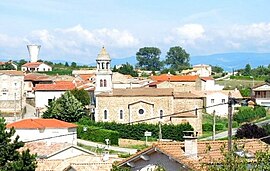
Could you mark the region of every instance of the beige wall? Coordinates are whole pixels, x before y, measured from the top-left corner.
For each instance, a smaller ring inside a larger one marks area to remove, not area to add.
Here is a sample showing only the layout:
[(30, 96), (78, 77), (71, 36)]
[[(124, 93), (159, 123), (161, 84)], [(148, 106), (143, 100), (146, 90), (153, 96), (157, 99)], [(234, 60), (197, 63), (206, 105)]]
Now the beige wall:
[(196, 82), (170, 82), (164, 81), (166, 82), (163, 82), (159, 84), (157, 84), (157, 88), (174, 88), (174, 91), (178, 92), (182, 92), (191, 91), (196, 89)]
[[(108, 122), (114, 121), (120, 123), (127, 123), (160, 116), (160, 110), (162, 110), (164, 115), (172, 114), (178, 112), (195, 109), (195, 107), (200, 108), (203, 106), (203, 100), (195, 98), (191, 99), (186, 99), (184, 98), (180, 99), (176, 99), (172, 96), (152, 97), (145, 97), (141, 96), (133, 97), (113, 97), (111, 96), (107, 97), (97, 96), (96, 99), (97, 105), (96, 103), (95, 120), (97, 121), (110, 121)], [(162, 123), (170, 123), (177, 124), (185, 122), (189, 122), (195, 130), (202, 134), (202, 117), (201, 110), (198, 110), (198, 118), (186, 118), (182, 119), (176, 118), (170, 120), (170, 117), (165, 117), (162, 119)], [(159, 123), (159, 118), (150, 120), (145, 122), (149, 123)], [(107, 110), (108, 114), (108, 119), (104, 120), (104, 110)], [(123, 119), (120, 119), (120, 110), (123, 110)], [(139, 114), (139, 109), (144, 109), (144, 114)]]

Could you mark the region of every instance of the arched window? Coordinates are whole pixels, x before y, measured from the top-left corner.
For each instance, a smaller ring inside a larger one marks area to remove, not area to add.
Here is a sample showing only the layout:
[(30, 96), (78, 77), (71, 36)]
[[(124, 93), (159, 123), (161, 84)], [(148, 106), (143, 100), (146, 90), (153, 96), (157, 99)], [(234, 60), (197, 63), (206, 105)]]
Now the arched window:
[(103, 87), (103, 80), (101, 78), (100, 83), (100, 87)]
[(102, 69), (104, 69), (104, 62), (102, 62)]
[(160, 110), (160, 119), (164, 118), (163, 117), (163, 110)]
[(120, 110), (119, 113), (119, 118), (122, 119), (123, 119), (123, 110)]
[(107, 62), (106, 65), (106, 69), (109, 69), (109, 62)]
[(107, 82), (105, 78), (104, 81), (104, 87), (107, 87)]
[(100, 69), (100, 63), (98, 61), (97, 65), (98, 63), (98, 69)]
[(107, 120), (108, 118), (108, 114), (107, 110), (104, 110), (104, 120)]

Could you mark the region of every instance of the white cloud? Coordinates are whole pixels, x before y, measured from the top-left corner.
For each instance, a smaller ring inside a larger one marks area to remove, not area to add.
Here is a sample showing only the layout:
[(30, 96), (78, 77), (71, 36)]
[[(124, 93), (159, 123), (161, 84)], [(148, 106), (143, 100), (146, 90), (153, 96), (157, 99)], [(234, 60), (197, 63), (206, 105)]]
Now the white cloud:
[(175, 31), (178, 36), (182, 39), (189, 41), (196, 41), (194, 40), (199, 39), (204, 37), (204, 33), (205, 31), (203, 26), (198, 24), (187, 24), (181, 27), (176, 28)]
[(3, 47), (8, 47), (6, 48), (11, 47), (16, 47), (23, 42), (22, 41), (20, 38), (16, 37), (12, 37), (8, 35), (4, 34), (1, 34), (0, 32), (0, 48)]

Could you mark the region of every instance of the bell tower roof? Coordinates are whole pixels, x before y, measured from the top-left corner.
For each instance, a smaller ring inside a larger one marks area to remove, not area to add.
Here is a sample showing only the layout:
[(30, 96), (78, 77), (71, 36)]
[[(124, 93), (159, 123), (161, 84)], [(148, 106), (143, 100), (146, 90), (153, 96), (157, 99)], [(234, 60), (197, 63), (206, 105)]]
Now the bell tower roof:
[(100, 52), (97, 57), (97, 60), (111, 60), (111, 59), (104, 46), (103, 46)]

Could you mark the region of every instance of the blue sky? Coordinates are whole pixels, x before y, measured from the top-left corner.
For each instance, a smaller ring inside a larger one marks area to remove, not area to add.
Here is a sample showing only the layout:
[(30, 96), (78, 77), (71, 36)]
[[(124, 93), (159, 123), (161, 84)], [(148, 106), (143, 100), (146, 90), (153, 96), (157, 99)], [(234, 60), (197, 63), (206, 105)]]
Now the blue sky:
[(112, 58), (123, 58), (135, 55), (139, 48), (147, 46), (152, 46), (160, 48), (164, 57), (169, 48), (173, 46), (182, 46), (191, 56), (198, 55), (203, 55), (216, 53), (239, 52), (270, 52), (270, 14), (269, 10), (270, 0), (226, 0), (222, 1), (212, 0), (171, 0), (169, 1), (155, 0), (47, 0), (0, 0), (0, 59), (11, 59), (15, 60), (24, 58), (29, 61), (26, 44), (41, 44), (40, 58), (46, 60), (61, 60), (74, 61), (82, 63), (92, 63), (103, 45), (105, 46), (110, 54)]

